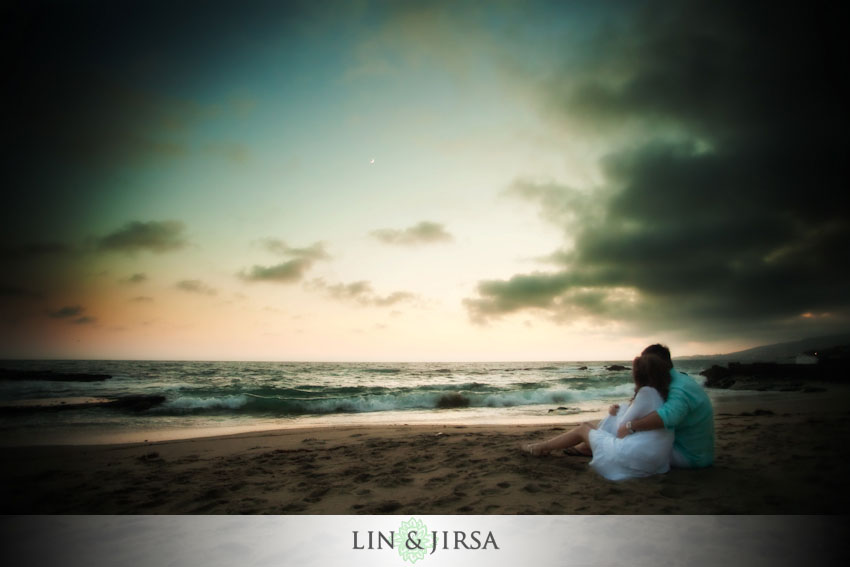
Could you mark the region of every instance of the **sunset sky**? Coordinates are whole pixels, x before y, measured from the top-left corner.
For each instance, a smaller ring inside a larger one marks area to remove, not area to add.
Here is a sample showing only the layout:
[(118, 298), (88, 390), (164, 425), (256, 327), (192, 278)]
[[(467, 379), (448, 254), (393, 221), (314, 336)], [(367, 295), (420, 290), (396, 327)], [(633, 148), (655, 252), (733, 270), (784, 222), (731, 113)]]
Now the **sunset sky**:
[(847, 206), (845, 62), (837, 17), (825, 8), (768, 12), (741, 2), (27, 2), (4, 9), (9, 104), (2, 139), (6, 157), (0, 249), (0, 357), (255, 360), (589, 360), (630, 358), (649, 342), (666, 342), (676, 355), (735, 351), (760, 344), (847, 331), (850, 297), (850, 223)]

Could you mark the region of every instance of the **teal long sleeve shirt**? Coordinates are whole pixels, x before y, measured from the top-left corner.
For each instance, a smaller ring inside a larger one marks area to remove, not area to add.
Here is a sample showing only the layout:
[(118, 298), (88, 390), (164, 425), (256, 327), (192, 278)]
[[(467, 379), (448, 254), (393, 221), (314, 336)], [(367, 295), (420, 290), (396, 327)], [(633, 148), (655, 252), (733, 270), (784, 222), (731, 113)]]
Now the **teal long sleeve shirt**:
[(667, 429), (675, 430), (674, 448), (695, 467), (710, 466), (714, 460), (714, 416), (711, 401), (702, 386), (689, 376), (671, 368), (671, 382), (667, 401), (656, 411)]

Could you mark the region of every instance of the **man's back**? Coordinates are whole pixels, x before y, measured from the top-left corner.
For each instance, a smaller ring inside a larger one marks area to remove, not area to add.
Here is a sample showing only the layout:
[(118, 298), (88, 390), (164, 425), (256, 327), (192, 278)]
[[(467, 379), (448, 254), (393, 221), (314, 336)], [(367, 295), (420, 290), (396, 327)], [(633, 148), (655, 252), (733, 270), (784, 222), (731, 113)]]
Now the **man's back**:
[(664, 424), (665, 428), (675, 430), (674, 450), (693, 467), (703, 467), (711, 465), (714, 459), (714, 416), (711, 402), (701, 385), (687, 375), (671, 369), (671, 382), (667, 401), (657, 412)]

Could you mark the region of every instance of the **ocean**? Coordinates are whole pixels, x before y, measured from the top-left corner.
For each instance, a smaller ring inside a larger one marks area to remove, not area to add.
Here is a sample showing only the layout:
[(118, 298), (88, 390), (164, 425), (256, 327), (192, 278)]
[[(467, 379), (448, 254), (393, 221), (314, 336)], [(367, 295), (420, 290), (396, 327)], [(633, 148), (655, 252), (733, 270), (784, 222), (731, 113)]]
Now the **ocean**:
[[(0, 445), (139, 442), (227, 434), (253, 430), (316, 426), (435, 423), (453, 424), (560, 423), (602, 417), (610, 404), (628, 399), (634, 390), (631, 375), (628, 361), (550, 362), (396, 363), (351, 363), (148, 361), (1, 361), (0, 367), (9, 370), (104, 374), (112, 377), (101, 381), (0, 380)], [(702, 381), (698, 373), (712, 364), (706, 360), (676, 361), (676, 367)], [(139, 398), (147, 403), (122, 405), (109, 402)]]

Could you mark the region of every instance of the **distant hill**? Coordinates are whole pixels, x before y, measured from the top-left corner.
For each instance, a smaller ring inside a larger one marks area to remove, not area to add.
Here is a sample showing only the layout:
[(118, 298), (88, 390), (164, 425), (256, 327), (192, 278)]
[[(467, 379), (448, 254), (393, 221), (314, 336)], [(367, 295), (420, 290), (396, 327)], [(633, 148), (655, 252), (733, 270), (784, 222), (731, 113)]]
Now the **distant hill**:
[(836, 346), (850, 344), (850, 333), (810, 338), (795, 341), (761, 346), (741, 351), (725, 354), (685, 356), (687, 357), (673, 357), (679, 360), (688, 360), (701, 359), (722, 362), (786, 362), (793, 361), (798, 355), (807, 351), (825, 349)]

